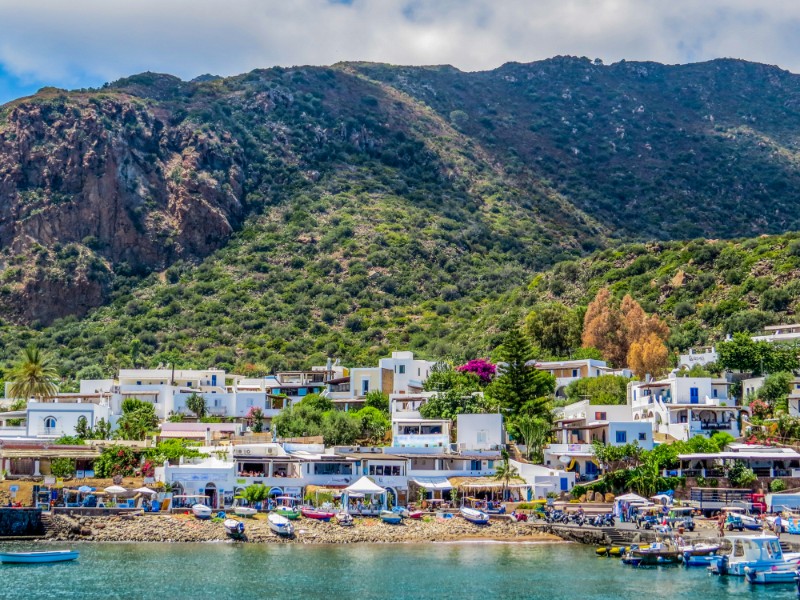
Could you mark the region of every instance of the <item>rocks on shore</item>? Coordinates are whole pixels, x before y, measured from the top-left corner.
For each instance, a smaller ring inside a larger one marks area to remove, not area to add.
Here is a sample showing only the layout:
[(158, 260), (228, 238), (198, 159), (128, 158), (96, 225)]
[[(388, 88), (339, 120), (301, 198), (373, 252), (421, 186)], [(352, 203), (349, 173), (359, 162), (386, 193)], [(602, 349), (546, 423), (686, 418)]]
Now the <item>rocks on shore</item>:
[[(518, 523), (508, 520), (492, 520), (490, 524), (483, 526), (476, 525), (459, 518), (447, 519), (405, 520), (399, 525), (389, 525), (375, 518), (356, 518), (354, 527), (343, 527), (332, 521), (328, 523), (306, 519), (295, 520), (295, 536), (290, 539), (280, 538), (270, 530), (265, 515), (259, 515), (255, 518), (245, 519), (247, 541), (258, 543), (295, 543), (314, 544), (337, 543), (386, 543), (451, 541), (469, 539), (560, 541), (558, 537), (544, 533), (531, 523)], [(83, 517), (76, 519), (57, 514), (52, 518), (47, 537), (52, 540), (71, 540), (121, 542), (200, 542), (225, 541), (229, 539), (221, 522), (199, 520), (187, 515), (147, 515), (128, 520), (117, 516), (103, 517)]]

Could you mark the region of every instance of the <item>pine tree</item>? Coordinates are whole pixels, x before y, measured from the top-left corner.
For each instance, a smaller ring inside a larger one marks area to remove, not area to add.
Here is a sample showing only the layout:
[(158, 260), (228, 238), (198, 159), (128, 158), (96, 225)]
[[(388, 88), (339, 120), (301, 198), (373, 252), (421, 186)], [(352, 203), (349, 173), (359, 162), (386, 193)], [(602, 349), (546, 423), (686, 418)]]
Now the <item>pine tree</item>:
[(518, 327), (514, 327), (506, 335), (502, 344), (496, 352), (500, 362), (498, 369), (499, 373), (487, 392), (513, 415), (526, 414), (550, 420), (549, 396), (555, 391), (555, 378), (547, 372), (536, 370), (534, 363), (534, 355), (531, 345)]

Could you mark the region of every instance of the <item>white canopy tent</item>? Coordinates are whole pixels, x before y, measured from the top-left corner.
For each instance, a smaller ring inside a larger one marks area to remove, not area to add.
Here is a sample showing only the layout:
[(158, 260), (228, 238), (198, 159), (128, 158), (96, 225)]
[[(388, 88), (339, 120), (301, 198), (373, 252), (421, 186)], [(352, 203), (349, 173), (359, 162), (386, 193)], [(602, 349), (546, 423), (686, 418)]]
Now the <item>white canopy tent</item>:
[(351, 494), (355, 495), (357, 494), (365, 497), (369, 496), (373, 498), (378, 497), (380, 502), (381, 509), (385, 509), (387, 501), (387, 490), (377, 485), (366, 476), (362, 476), (360, 479), (343, 490), (342, 497), (342, 506), (345, 513), (349, 513), (349, 498)]

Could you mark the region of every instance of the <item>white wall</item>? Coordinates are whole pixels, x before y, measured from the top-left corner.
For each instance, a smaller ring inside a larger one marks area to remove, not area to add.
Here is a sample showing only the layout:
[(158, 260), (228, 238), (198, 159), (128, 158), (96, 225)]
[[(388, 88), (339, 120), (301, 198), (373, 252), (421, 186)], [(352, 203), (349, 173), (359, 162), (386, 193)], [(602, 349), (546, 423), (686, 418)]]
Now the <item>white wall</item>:
[[(89, 426), (94, 427), (101, 417), (109, 422), (110, 412), (108, 407), (90, 403), (66, 403), (34, 402), (28, 402), (27, 433), (29, 437), (45, 436), (58, 438), (64, 435), (75, 436), (75, 429), (81, 416), (85, 417)], [(49, 429), (45, 427), (46, 420), (51, 417), (55, 419), (55, 426)]]
[(501, 414), (459, 414), (457, 418), (457, 442), (459, 451), (466, 450), (488, 450), (495, 449), (505, 443), (503, 431), (503, 419)]

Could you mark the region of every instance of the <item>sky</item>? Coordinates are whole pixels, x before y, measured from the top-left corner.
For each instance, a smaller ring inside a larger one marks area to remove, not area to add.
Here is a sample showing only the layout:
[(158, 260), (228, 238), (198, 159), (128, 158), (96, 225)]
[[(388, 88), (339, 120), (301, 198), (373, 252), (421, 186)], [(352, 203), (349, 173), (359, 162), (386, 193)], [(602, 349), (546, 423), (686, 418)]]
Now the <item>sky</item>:
[(272, 66), (323, 65), (356, 60), (412, 65), (450, 64), (463, 70), (489, 70), (509, 61), (528, 62), (558, 55), (584, 56), (609, 63), (621, 60), (649, 60), (674, 64), (729, 57), (773, 64), (800, 74), (800, 2), (794, 0), (134, 0), (0, 0), (0, 104), (48, 85), (70, 89), (95, 86), (142, 71), (168, 72), (187, 80), (204, 73), (227, 76)]

